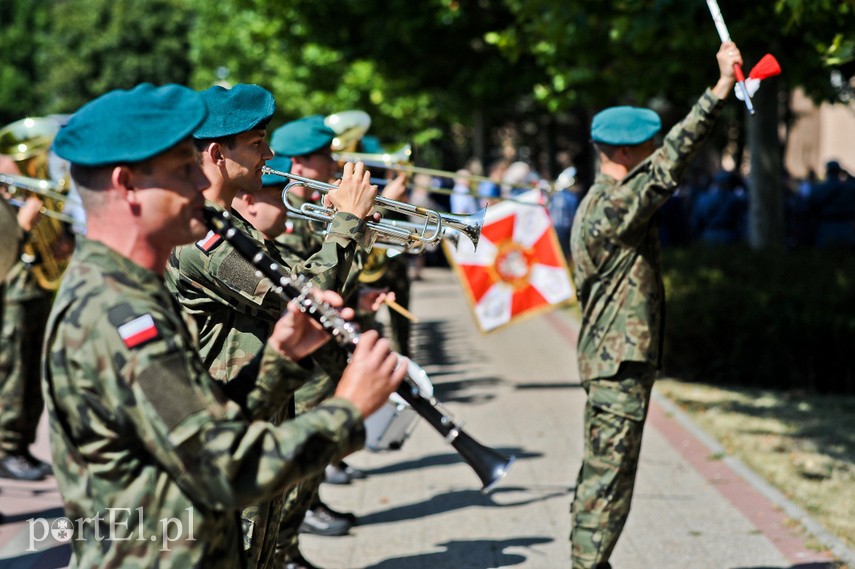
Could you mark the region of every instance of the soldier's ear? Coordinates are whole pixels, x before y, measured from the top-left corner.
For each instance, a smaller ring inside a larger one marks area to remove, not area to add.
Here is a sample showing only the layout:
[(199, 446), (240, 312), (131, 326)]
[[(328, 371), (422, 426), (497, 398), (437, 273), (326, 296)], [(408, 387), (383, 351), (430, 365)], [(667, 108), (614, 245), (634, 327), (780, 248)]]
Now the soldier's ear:
[(132, 171), (125, 165), (118, 165), (113, 168), (111, 175), (111, 180), (114, 187), (123, 189), (128, 192), (134, 190)]
[(211, 162), (215, 164), (220, 165), (224, 158), (222, 151), (222, 146), (217, 142), (210, 142), (201, 152), (202, 155), (206, 155)]

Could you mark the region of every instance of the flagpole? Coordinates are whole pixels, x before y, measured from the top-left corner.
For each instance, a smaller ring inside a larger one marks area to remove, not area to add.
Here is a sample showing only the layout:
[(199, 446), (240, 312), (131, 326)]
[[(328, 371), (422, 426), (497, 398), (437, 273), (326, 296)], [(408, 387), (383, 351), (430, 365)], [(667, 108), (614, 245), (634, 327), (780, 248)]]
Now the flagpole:
[[(717, 0), (707, 0), (707, 3), (722, 43), (731, 41), (731, 38), (718, 5)], [(740, 64), (734, 64), (734, 72), (736, 76), (738, 85), (744, 97), (744, 103), (752, 116), (755, 112), (751, 98), (745, 84), (745, 78)]]

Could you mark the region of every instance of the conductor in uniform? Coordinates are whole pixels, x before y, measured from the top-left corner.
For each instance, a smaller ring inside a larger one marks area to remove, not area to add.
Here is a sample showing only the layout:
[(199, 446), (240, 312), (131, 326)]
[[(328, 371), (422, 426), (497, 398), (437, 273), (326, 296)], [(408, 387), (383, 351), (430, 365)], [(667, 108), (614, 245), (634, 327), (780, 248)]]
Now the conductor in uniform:
[(623, 106), (606, 109), (594, 116), (590, 133), (600, 162), (600, 171), (576, 213), (571, 232), (571, 249), (574, 262), (574, 279), (583, 311), (577, 350), (580, 377), (587, 396), (584, 420), (584, 453), (572, 505), (571, 553), (573, 569), (606, 569), (629, 512), (640, 451), (643, 428), (655, 374), (661, 363), (664, 304), (657, 211), (678, 188), (679, 182), (694, 152), (705, 139), (735, 83), (734, 65), (743, 63), (735, 44), (726, 41), (716, 54), (720, 76), (714, 87), (706, 90), (685, 118), (671, 129), (658, 149), (653, 139), (662, 127), (658, 115), (650, 109)]
[[(318, 473), (331, 460), (359, 449), (364, 442), (364, 418), (382, 405), (406, 373), (384, 341), (371, 332), (365, 333), (332, 398), (300, 417), (277, 426), (254, 418), (265, 415), (307, 377), (306, 358), (329, 338), (324, 332), (291, 304), (260, 352), (225, 385), (213, 380), (197, 354), (194, 319), (183, 316), (162, 280), (172, 248), (204, 237), (202, 192), (209, 183), (199, 166), (191, 137), (208, 112), (200, 94), (181, 86), (143, 84), (127, 91), (113, 91), (83, 106), (60, 131), (55, 142), (56, 153), (71, 162), (71, 174), (78, 186), (87, 216), (87, 236), (81, 238), (56, 297), (46, 331), (44, 392), (48, 410), (55, 474), (73, 532), (73, 566), (234, 568), (243, 565), (239, 509), (272, 497), (304, 477)], [(334, 293), (324, 293), (323, 299), (341, 303)]]

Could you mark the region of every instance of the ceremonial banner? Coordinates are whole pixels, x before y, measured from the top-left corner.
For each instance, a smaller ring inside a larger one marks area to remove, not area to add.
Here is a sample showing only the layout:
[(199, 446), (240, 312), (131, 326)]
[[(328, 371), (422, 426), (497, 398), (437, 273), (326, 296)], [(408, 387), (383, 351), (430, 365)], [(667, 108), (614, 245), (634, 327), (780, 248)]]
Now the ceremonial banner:
[(532, 191), (515, 197), (515, 201), (503, 201), (488, 208), (477, 251), (468, 239), (460, 238), (456, 248), (444, 241), (443, 246), (447, 258), (459, 276), (472, 308), (477, 324), (482, 332), (489, 332), (512, 323), (521, 316), (529, 316), (553, 309), (562, 304), (575, 301), (575, 292), (564, 256), (546, 209), (539, 204), (539, 191)]

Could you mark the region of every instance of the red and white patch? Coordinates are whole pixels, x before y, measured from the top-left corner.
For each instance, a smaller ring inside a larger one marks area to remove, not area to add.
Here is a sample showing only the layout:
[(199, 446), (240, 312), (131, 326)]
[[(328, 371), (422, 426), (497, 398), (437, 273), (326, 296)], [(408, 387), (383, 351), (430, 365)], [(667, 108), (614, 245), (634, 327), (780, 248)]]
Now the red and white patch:
[(222, 236), (211, 230), (204, 238), (196, 242), (196, 247), (206, 254), (210, 254), (223, 240)]
[(118, 327), (118, 331), (120, 336), (128, 348), (134, 348), (159, 337), (159, 333), (151, 314), (146, 314), (130, 321)]

